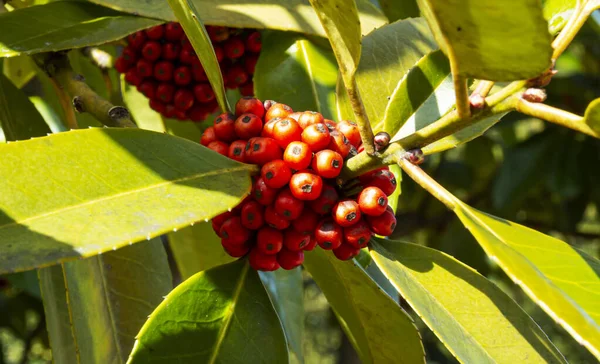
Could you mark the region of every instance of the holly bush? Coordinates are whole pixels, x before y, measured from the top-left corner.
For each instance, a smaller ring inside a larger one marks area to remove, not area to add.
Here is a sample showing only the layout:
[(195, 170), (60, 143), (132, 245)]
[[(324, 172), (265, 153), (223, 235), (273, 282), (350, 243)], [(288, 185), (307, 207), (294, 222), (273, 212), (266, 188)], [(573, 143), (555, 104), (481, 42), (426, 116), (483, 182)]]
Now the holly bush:
[[(152, 2), (137, 0), (50, 1), (12, 0), (0, 7), (0, 118), (3, 142), (0, 146), (0, 340), (0, 362), (51, 360), (60, 363), (316, 362), (357, 358), (366, 363), (465, 362), (469, 363), (592, 362), (600, 358), (600, 263), (598, 259), (600, 192), (600, 103), (598, 83), (598, 0), (449, 1), (339, 0), (173, 0)], [(307, 145), (308, 169), (290, 167), (286, 146), (291, 142)], [(325, 306), (338, 321), (316, 327), (304, 318)], [(328, 356), (317, 348), (341, 337), (353, 351)], [(278, 200), (263, 212), (269, 234), (252, 218), (264, 210), (264, 194), (271, 187)], [(320, 179), (344, 201), (308, 202), (320, 197)]]

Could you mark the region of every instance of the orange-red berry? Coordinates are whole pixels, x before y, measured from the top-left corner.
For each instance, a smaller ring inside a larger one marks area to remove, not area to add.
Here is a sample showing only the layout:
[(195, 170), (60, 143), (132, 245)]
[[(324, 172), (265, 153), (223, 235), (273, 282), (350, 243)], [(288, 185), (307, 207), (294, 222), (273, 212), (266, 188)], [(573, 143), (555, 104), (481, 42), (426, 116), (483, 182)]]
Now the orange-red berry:
[(263, 165), (275, 159), (282, 159), (283, 153), (281, 149), (275, 140), (271, 138), (259, 137), (254, 137), (249, 139), (246, 145), (245, 152), (247, 162), (253, 164)]
[(378, 216), (367, 216), (366, 219), (372, 231), (376, 234), (383, 236), (390, 236), (393, 232), (396, 226), (397, 221), (395, 216), (391, 209), (387, 209), (382, 215)]
[(278, 192), (278, 190), (270, 187), (266, 184), (263, 178), (258, 178), (255, 182), (251, 194), (256, 201), (265, 206), (271, 205), (274, 202)]
[(280, 268), (276, 255), (262, 253), (258, 247), (254, 247), (250, 252), (249, 257), (249, 263), (252, 268), (256, 270), (265, 271), (274, 271)]
[(309, 205), (312, 210), (318, 214), (323, 215), (329, 213), (333, 208), (339, 200), (339, 196), (336, 189), (332, 186), (328, 184), (324, 184), (321, 194), (318, 199), (309, 202)]
[(307, 144), (314, 153), (318, 152), (324, 149), (329, 145), (330, 141), (330, 133), (326, 125), (322, 123), (318, 123), (310, 125), (303, 130), (301, 137), (303, 142)]
[(256, 239), (258, 248), (262, 253), (267, 254), (276, 254), (282, 249), (283, 245), (283, 234), (281, 231), (268, 226), (264, 226), (258, 230)]
[(295, 170), (302, 170), (307, 168), (310, 166), (312, 159), (312, 152), (307, 144), (299, 141), (294, 141), (289, 144), (286, 148), (284, 153), (283, 158), (289, 167)]
[(297, 198), (301, 200), (316, 200), (321, 194), (323, 187), (323, 182), (320, 176), (309, 172), (300, 172), (293, 175), (290, 181), (290, 189), (293, 195)]
[(221, 236), (223, 242), (230, 245), (241, 245), (248, 241), (250, 237), (250, 232), (247, 228), (242, 225), (241, 218), (238, 216), (233, 216), (226, 220), (221, 226), (219, 235)]
[(380, 188), (371, 186), (366, 188), (361, 191), (358, 197), (357, 201), (360, 207), (361, 212), (365, 214), (365, 215), (378, 216), (384, 213), (388, 205), (388, 200), (387, 196)]
[(284, 238), (283, 243), (285, 248), (292, 251), (299, 251), (303, 249), (311, 241), (310, 236), (302, 234), (293, 229), (287, 229), (284, 233)]
[(356, 248), (363, 248), (367, 246), (373, 234), (368, 223), (364, 220), (360, 220), (360, 221), (353, 225), (344, 229), (344, 241), (350, 245)]
[[(265, 105), (265, 109), (267, 109), (265, 116), (265, 121), (268, 121), (272, 119), (277, 117), (282, 118), (284, 118), (293, 113), (293, 112), (292, 108), (287, 105), (279, 103), (275, 103), (269, 106), (268, 108), (269, 105)], [(268, 100), (264, 102), (267, 104)]]
[(287, 229), (290, 225), (290, 221), (281, 215), (276, 212), (273, 205), (268, 205), (265, 210), (265, 222), (270, 226), (274, 228), (279, 230), (283, 230)]
[(277, 260), (281, 268), (288, 270), (294, 269), (302, 264), (304, 260), (304, 255), (303, 251), (293, 251), (283, 248), (277, 255)]
[(301, 114), (298, 119), (298, 123), (302, 129), (304, 129), (311, 125), (324, 122), (324, 118), (322, 114), (317, 112), (311, 111), (306, 111)]
[(280, 191), (275, 200), (274, 205), (275, 210), (277, 214), (283, 217), (288, 220), (294, 220), (298, 218), (301, 214), (304, 208), (304, 202), (293, 195), (289, 188), (285, 188)]
[(238, 138), (235, 132), (235, 121), (234, 116), (230, 113), (224, 113), (217, 116), (214, 121), (214, 127), (215, 133), (218, 139), (224, 141), (230, 142), (238, 139)]
[(228, 156), (229, 149), (229, 145), (222, 141), (216, 140), (211, 142), (206, 146), (210, 149), (216, 152), (225, 156)]
[(238, 137), (242, 139), (247, 139), (259, 136), (263, 128), (263, 124), (261, 118), (253, 114), (249, 113), (245, 113), (240, 115), (236, 120), (234, 125), (235, 131)]
[(240, 217), (243, 226), (251, 230), (257, 230), (263, 226), (264, 222), (264, 207), (256, 201), (250, 201), (245, 203), (241, 209)]
[(282, 148), (286, 149), (285, 148), (292, 142), (301, 140), (302, 130), (296, 121), (290, 118), (285, 117), (279, 120), (273, 127), (272, 136)]
[(342, 244), (344, 235), (343, 228), (330, 219), (327, 219), (320, 222), (317, 226), (314, 232), (315, 239), (320, 247), (326, 250), (330, 250), (338, 248)]
[(359, 206), (357, 202), (353, 200), (346, 199), (339, 202), (334, 206), (332, 212), (334, 219), (336, 223), (343, 227), (348, 227), (353, 225), (360, 221), (361, 217), (361, 212)]
[(265, 109), (261, 101), (253, 97), (243, 97), (236, 103), (235, 110), (237, 115), (245, 114), (246, 113), (250, 113), (255, 115), (262, 119), (265, 113)]
[(264, 165), (261, 169), (261, 176), (267, 185), (268, 186), (276, 189), (281, 188), (288, 184), (291, 178), (292, 174), (290, 167), (281, 159), (277, 159), (269, 162)]
[(312, 169), (318, 173), (321, 176), (325, 178), (334, 178), (338, 176), (341, 172), (343, 165), (343, 160), (342, 156), (338, 153), (331, 150), (327, 149), (317, 152), (314, 156), (312, 162)]
[(201, 137), (200, 143), (205, 146), (206, 146), (211, 142), (217, 140), (217, 137), (213, 126), (211, 126), (204, 130), (204, 131)]
[(352, 246), (348, 244), (342, 244), (337, 248), (333, 250), (334, 255), (340, 260), (346, 261), (351, 259), (355, 257), (360, 253), (360, 249)]
[(355, 122), (343, 120), (336, 124), (336, 129), (340, 131), (356, 149), (361, 145), (361, 139), (359, 130)]
[(246, 141), (244, 140), (236, 140), (231, 143), (229, 147), (228, 153), (228, 157), (231, 159), (244, 163), (245, 161), (245, 151)]

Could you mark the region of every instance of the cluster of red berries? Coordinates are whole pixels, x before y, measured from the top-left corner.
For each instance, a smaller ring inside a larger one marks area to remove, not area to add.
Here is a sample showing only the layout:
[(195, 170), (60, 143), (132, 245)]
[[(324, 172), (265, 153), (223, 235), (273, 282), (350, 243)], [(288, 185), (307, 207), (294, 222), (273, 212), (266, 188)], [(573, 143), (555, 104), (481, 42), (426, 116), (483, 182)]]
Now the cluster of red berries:
[[(168, 23), (134, 33), (127, 38), (128, 44), (124, 49), (121, 56), (114, 62), (117, 72), (124, 73), (126, 82), (134, 86), (150, 100), (150, 107), (164, 116), (181, 120), (201, 121), (218, 109), (214, 92), (210, 85), (206, 73), (179, 23)], [(239, 88), (242, 95), (253, 95), (253, 86), (252, 77), (262, 45), (260, 32), (255, 31), (213, 26), (207, 26), (207, 31), (213, 44), (214, 50), (220, 65), (226, 87), (232, 89)]]
[(255, 176), (251, 194), (232, 210), (213, 218), (212, 225), (227, 253), (234, 257), (242, 257), (249, 253), (249, 263), (255, 270), (272, 271), (280, 268), (291, 269), (303, 263), (305, 251), (313, 250), (317, 245), (326, 250), (331, 250), (339, 260), (347, 260), (356, 256), (369, 242), (373, 234), (389, 236), (395, 228), (396, 219), (392, 210), (388, 205), (388, 197), (396, 188), (395, 176), (385, 167), (368, 173), (343, 185), (338, 185), (337, 180), (345, 160), (362, 150), (359, 130), (354, 122), (342, 121), (337, 124), (316, 112), (295, 112), (287, 105), (270, 101), (263, 103), (256, 98), (244, 97), (236, 103), (235, 114), (223, 113), (214, 120), (214, 125), (205, 130), (201, 139), (201, 144), (236, 161), (262, 166), (260, 176)]

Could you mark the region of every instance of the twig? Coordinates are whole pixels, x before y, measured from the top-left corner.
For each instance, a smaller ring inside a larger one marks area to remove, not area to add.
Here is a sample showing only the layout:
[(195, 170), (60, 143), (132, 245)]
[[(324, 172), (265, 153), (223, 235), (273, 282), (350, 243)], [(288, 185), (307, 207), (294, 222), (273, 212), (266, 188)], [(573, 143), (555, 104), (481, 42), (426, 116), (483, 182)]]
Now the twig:
[(469, 98), (470, 106), (476, 109), (480, 109), (485, 107), (485, 99), (488, 95), (492, 88), (493, 88), (494, 82), (481, 80), (477, 85), (474, 91)]
[[(471, 117), (470, 104), (468, 90), (467, 78), (463, 76), (452, 70), (454, 87), (455, 91), (456, 101), (456, 110), (458, 115), (461, 119), (465, 119)], [(454, 67), (451, 65), (452, 69)]]
[(375, 149), (373, 140), (374, 136), (364, 105), (361, 98), (357, 83), (353, 76), (350, 85), (346, 85), (348, 95), (356, 120), (356, 121), (365, 150), (366, 154), (372, 155), (375, 153)]
[(590, 1), (586, 1), (582, 7), (582, 1), (578, 1), (573, 14), (563, 29), (555, 39), (552, 44), (554, 51), (552, 57), (554, 61), (565, 51), (593, 11), (600, 8), (600, 0), (592, 0)]
[(516, 104), (516, 110), (524, 114), (531, 116), (557, 124), (580, 132), (596, 138), (600, 138), (600, 133), (589, 127), (584, 121), (583, 117), (571, 113), (551, 106), (539, 103), (532, 103), (520, 98)]
[(67, 128), (72, 129), (77, 129), (79, 128), (76, 116), (69, 97), (64, 91), (56, 82), (53, 78), (50, 78), (50, 82), (54, 89), (59, 99), (60, 103), (65, 115), (65, 121)]
[(395, 158), (397, 163), (401, 168), (407, 174), (417, 183), (451, 210), (454, 210), (456, 206), (455, 197), (448, 191), (424, 171), (420, 167), (409, 162), (400, 155)]

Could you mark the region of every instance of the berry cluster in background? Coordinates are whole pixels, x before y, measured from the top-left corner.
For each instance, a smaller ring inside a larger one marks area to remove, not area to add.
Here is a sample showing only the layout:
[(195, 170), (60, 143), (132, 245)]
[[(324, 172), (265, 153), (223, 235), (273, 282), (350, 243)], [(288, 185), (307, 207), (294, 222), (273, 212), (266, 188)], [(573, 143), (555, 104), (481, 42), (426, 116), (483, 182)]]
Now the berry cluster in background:
[(396, 225), (396, 218), (388, 203), (388, 197), (396, 189), (396, 179), (387, 167), (369, 172), (340, 186), (337, 181), (345, 160), (362, 149), (360, 133), (356, 125), (348, 121), (334, 122), (323, 117), (320, 113), (310, 111), (295, 112), (287, 105), (270, 101), (262, 102), (256, 98), (244, 97), (236, 103), (235, 114), (223, 113), (214, 120), (214, 124), (205, 130), (201, 139), (201, 144), (223, 155), (240, 162), (262, 166), (260, 176), (253, 177), (252, 193), (232, 210), (213, 218), (212, 225), (227, 253), (236, 258), (249, 254), (250, 265), (256, 270), (269, 271), (294, 268), (303, 263), (305, 251), (311, 251), (317, 246), (330, 251), (340, 260), (348, 260), (359, 254), (361, 248), (365, 248), (373, 235), (390, 236)]
[[(137, 32), (127, 37), (127, 45), (114, 64), (118, 72), (125, 74), (125, 81), (134, 86), (149, 99), (150, 107), (165, 117), (200, 122), (218, 109), (214, 92), (209, 84), (207, 76), (202, 66), (182, 28), (178, 23), (168, 23)], [(242, 95), (253, 95), (253, 85), (252, 78), (261, 47), (261, 34), (257, 31), (214, 26), (206, 27), (218, 60), (226, 87), (230, 89), (239, 89)]]

